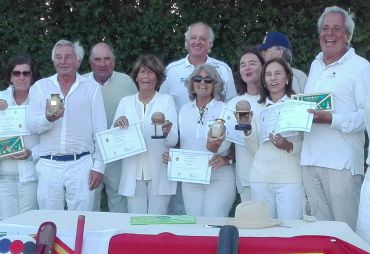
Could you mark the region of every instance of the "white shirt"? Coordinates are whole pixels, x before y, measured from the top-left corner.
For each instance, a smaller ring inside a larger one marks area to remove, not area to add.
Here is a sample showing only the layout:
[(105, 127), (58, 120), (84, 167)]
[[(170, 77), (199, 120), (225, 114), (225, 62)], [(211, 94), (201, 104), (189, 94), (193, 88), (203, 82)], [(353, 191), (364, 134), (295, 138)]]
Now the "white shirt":
[(340, 59), (332, 64), (326, 65), (323, 61), (323, 53), (321, 52), (312, 63), (308, 79), (306, 84), (305, 93), (321, 93), (332, 92), (334, 96), (333, 101), (334, 109), (332, 113), (332, 124), (321, 124), (313, 123), (312, 128), (310, 133), (305, 133), (301, 157), (301, 165), (312, 165), (340, 170), (345, 169), (350, 169), (353, 174), (364, 174), (364, 144), (365, 140), (364, 135), (365, 126), (364, 117), (364, 110), (366, 102), (366, 97), (369, 89), (370, 75), (370, 66), (367, 60), (355, 54), (354, 49), (349, 48), (345, 55)]
[[(79, 154), (83, 152), (89, 151), (92, 155), (94, 163), (93, 170), (103, 173), (105, 168), (96, 139), (96, 133), (106, 129), (106, 118), (102, 95), (100, 86), (94, 81), (85, 78), (77, 74), (75, 82), (70, 89), (66, 97), (64, 98), (57, 79), (57, 73), (53, 76), (39, 80), (32, 87), (30, 91), (30, 100), (27, 115), (27, 125), (31, 133), (40, 133), (40, 143), (38, 150), (40, 156), (47, 155), (58, 155)], [(50, 98), (50, 94), (56, 93), (64, 100), (64, 116), (53, 122), (49, 122), (46, 118), (45, 113), (46, 100)]]
[[(26, 182), (33, 181), (37, 180), (36, 167), (35, 169), (36, 160), (33, 160), (33, 157), (38, 157), (35, 156), (36, 152), (36, 148), (39, 141), (39, 135), (35, 134), (31, 135), (23, 136), (24, 146), (32, 151), (32, 155), (28, 158), (23, 160), (17, 160), (5, 158), (0, 159), (0, 176), (18, 176), (20, 182)], [(18, 106), (14, 98), (14, 93), (13, 86), (11, 85), (4, 91), (0, 91), (0, 99), (7, 100), (8, 107), (13, 106)], [(29, 96), (23, 103), (22, 105), (27, 105), (29, 101)]]
[[(236, 161), (235, 168), (236, 168), (237, 186), (240, 191), (242, 186), (249, 186), (250, 184), (249, 178), (250, 170), (254, 156), (249, 151), (244, 145), (235, 144), (235, 151)], [(260, 98), (260, 95), (251, 95), (247, 94), (237, 96), (229, 101), (227, 104), (227, 108), (235, 110), (235, 106), (239, 101), (244, 100), (248, 101), (250, 103), (253, 113), (252, 122), (259, 122), (260, 111), (264, 108), (264, 104), (257, 103)]]
[[(188, 89), (186, 85), (186, 80), (196, 67), (190, 63), (187, 57), (174, 62), (170, 64), (166, 67), (166, 79), (162, 84), (160, 88), (160, 92), (172, 95), (175, 101), (177, 111), (178, 113), (182, 106), (190, 101), (189, 96)], [(206, 63), (214, 66), (220, 75), (224, 82), (224, 89), (223, 93), (225, 96), (225, 101), (228, 101), (233, 98), (237, 95), (236, 91), (232, 72), (229, 66), (225, 63), (216, 59), (212, 58), (208, 56), (206, 62)]]
[[(133, 95), (122, 98), (117, 108), (114, 119), (116, 119), (121, 116), (126, 116), (130, 124), (136, 123), (140, 123), (147, 149), (147, 152), (125, 158), (122, 161), (122, 172), (118, 192), (123, 195), (128, 196), (135, 196), (136, 184), (136, 179), (141, 180), (151, 180), (152, 186), (151, 195), (171, 195), (176, 193), (176, 182), (168, 181), (166, 166), (162, 161), (162, 154), (177, 144), (178, 139), (177, 116), (175, 105), (172, 97), (168, 95), (156, 93), (152, 100), (146, 105), (146, 109), (144, 112), (144, 104), (138, 100), (138, 93)], [(151, 136), (154, 135), (154, 125), (152, 125), (151, 116), (156, 112), (162, 112), (165, 116), (165, 118), (173, 123), (170, 133), (165, 139), (152, 139)]]
[[(221, 112), (225, 104), (223, 102), (215, 100), (210, 101), (207, 105), (203, 120), (203, 124), (199, 121), (200, 119), (199, 110), (194, 100), (184, 105), (181, 109), (179, 115), (180, 146), (182, 150), (183, 149), (193, 150), (200, 151), (208, 151), (206, 147), (207, 141), (207, 136), (210, 126), (216, 119), (220, 117)], [(229, 179), (235, 177), (233, 167), (232, 165), (227, 165), (212, 171), (211, 175), (211, 179)], [(227, 141), (224, 141), (219, 149), (217, 153), (222, 156), (226, 156), (231, 143)]]

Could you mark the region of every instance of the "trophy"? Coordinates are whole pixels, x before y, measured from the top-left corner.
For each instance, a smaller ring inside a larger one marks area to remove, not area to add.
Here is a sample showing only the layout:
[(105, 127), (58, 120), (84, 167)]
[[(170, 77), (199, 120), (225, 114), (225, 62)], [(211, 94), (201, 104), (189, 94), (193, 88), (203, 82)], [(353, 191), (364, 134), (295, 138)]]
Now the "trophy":
[(236, 125), (235, 126), (235, 130), (251, 130), (251, 124), (248, 123), (249, 118), (252, 112), (251, 111), (251, 107), (249, 102), (245, 100), (242, 100), (238, 102), (235, 107), (235, 116), (238, 124)]
[(216, 138), (223, 136), (226, 130), (225, 121), (222, 119), (217, 119), (216, 118), (215, 123), (212, 124), (211, 129), (211, 137)]
[(63, 104), (63, 100), (60, 98), (59, 94), (51, 94), (51, 96), (49, 100), (48, 98), (47, 111), (49, 115), (51, 115), (55, 114), (62, 110), (64, 106)]
[(154, 126), (154, 136), (151, 136), (152, 139), (162, 139), (166, 138), (165, 134), (164, 136), (162, 130), (162, 126), (165, 121), (165, 116), (163, 113), (159, 112), (154, 112), (151, 118), (152, 123)]

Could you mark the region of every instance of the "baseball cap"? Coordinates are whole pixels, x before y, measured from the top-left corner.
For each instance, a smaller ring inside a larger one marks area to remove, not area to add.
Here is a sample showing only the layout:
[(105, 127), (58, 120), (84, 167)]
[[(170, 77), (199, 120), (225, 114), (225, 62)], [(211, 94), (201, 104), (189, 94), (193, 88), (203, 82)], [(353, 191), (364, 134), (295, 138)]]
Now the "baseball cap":
[(265, 50), (274, 46), (281, 46), (286, 48), (291, 49), (291, 45), (289, 40), (287, 36), (285, 34), (278, 32), (269, 32), (265, 37), (262, 43), (258, 47), (259, 50)]

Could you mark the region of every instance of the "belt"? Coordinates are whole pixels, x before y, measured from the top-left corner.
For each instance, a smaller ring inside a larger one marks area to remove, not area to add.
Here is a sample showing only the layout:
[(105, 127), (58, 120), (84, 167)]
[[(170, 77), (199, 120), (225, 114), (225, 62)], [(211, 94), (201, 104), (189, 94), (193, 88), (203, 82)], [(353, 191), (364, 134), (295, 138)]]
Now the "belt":
[(86, 155), (90, 154), (90, 152), (84, 152), (80, 154), (62, 155), (58, 155), (54, 156), (52, 155), (40, 156), (40, 158), (52, 160), (59, 161), (72, 161), (77, 160)]

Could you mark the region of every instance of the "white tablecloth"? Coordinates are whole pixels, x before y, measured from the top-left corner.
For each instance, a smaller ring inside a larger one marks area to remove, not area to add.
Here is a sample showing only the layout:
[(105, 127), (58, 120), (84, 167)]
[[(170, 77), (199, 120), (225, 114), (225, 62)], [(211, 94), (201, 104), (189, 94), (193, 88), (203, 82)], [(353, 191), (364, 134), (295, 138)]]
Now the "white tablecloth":
[[(178, 235), (201, 236), (218, 236), (219, 228), (206, 227), (203, 225), (225, 225), (227, 218), (205, 217), (197, 217), (197, 224), (177, 225), (148, 225), (132, 226), (129, 222), (131, 214), (115, 213), (93, 212), (57, 211), (34, 210), (0, 221), (0, 231), (4, 232), (24, 234), (35, 234), (40, 224), (46, 221), (53, 221), (57, 226), (57, 235), (62, 240), (70, 247), (74, 250), (74, 245), (77, 221), (77, 217), (81, 214), (85, 215), (85, 229), (83, 249), (83, 253), (107, 253), (110, 238), (114, 235), (120, 233), (151, 234), (156, 234), (164, 232), (169, 232)], [(370, 252), (370, 246), (354, 233), (347, 224), (341, 222), (327, 221), (319, 221), (311, 223), (305, 223), (301, 221), (284, 221), (283, 226), (263, 229), (240, 229), (238, 234), (242, 237), (290, 237), (304, 235), (319, 235), (336, 237), (360, 248), (366, 251)]]

